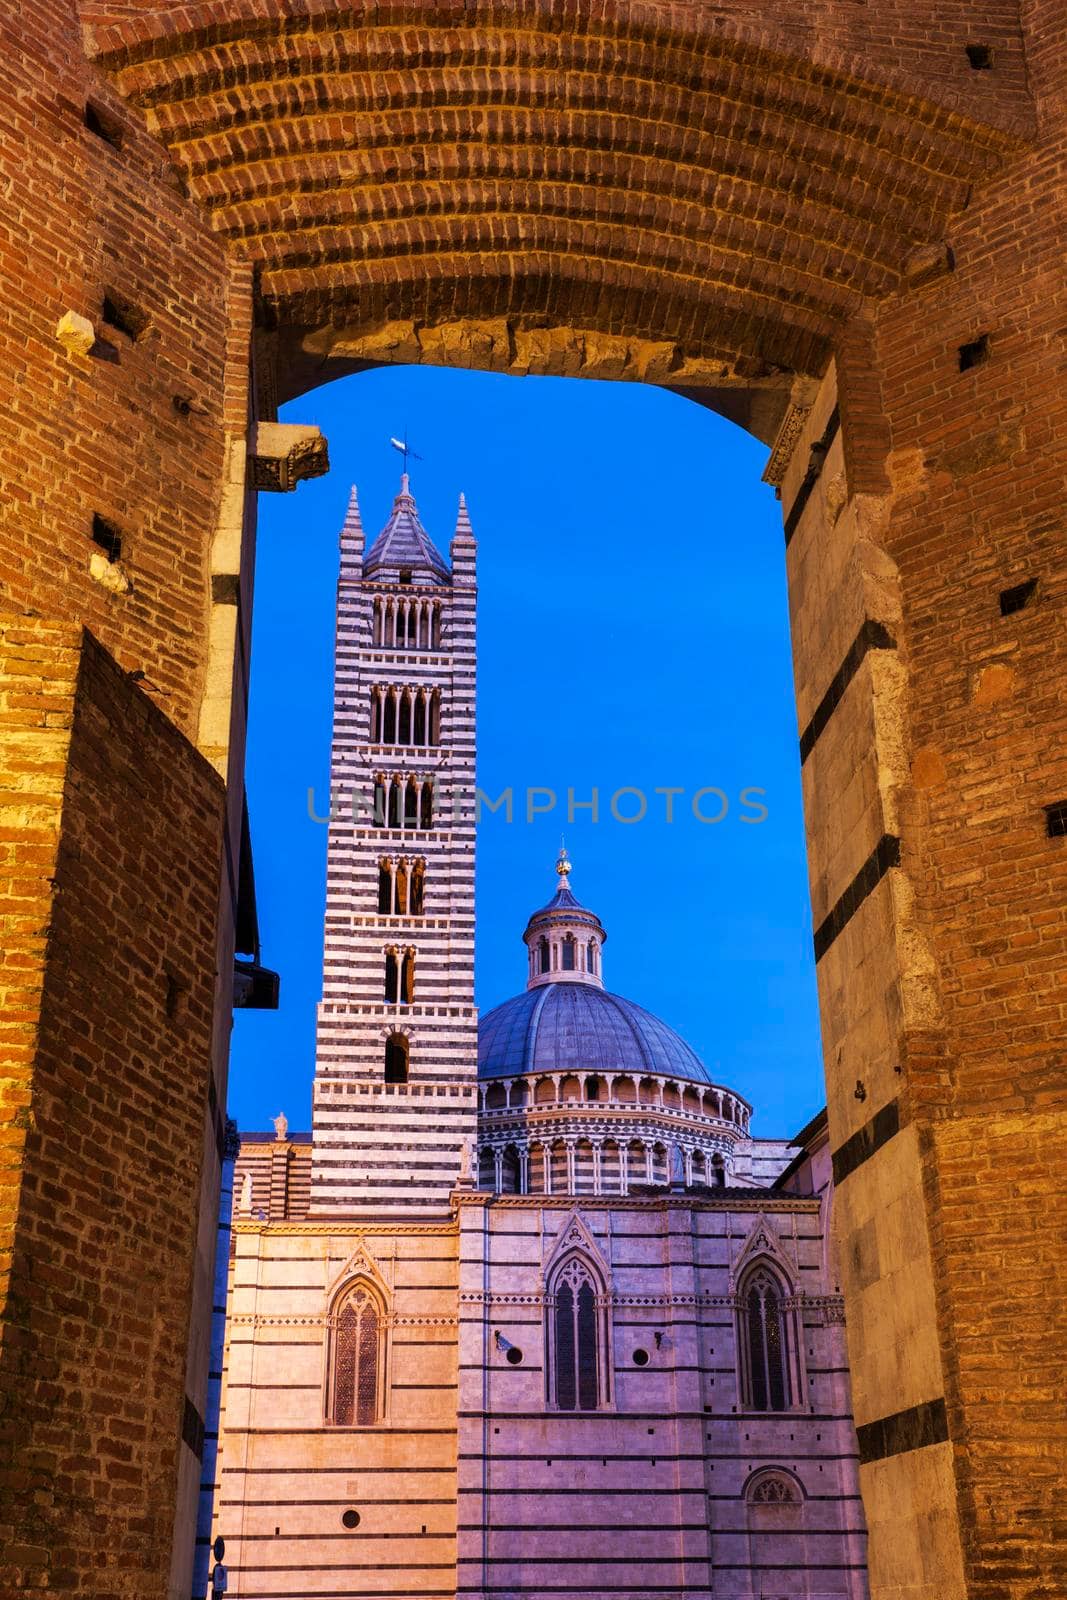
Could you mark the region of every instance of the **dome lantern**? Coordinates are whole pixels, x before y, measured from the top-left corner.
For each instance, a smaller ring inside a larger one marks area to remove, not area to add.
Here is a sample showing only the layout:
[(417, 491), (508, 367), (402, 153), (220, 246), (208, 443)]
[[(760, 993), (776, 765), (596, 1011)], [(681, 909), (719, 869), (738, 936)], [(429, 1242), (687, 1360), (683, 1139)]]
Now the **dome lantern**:
[(581, 983), (603, 988), (601, 951), (607, 936), (599, 918), (579, 902), (570, 886), (572, 866), (564, 844), (556, 861), (557, 887), (553, 899), (531, 916), (523, 936), (529, 954), (527, 989), (533, 989), (551, 983)]

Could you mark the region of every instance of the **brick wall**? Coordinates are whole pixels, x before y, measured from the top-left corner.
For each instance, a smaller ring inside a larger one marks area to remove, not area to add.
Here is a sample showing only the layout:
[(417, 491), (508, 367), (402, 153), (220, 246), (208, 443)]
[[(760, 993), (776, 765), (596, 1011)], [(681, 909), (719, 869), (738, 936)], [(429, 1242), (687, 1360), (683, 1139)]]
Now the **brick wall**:
[[(8, 133), (0, 153), (0, 182), (7, 221), (0, 234), (0, 362), (6, 375), (0, 399), (0, 471), (5, 487), (0, 514), (0, 587), (5, 605), (83, 620), (127, 668), (144, 670), (171, 717), (188, 733), (194, 726), (204, 675), (209, 607), (208, 549), (218, 510), (223, 452), (221, 413), (227, 298), (226, 256), (181, 194), (181, 180), (162, 149), (85, 60), (73, 0), (46, 0), (0, 16), (0, 116)], [(93, 513), (115, 524), (122, 536), (121, 566), (130, 588), (120, 594), (90, 576)], [(69, 310), (91, 320), (99, 338), (90, 355), (69, 354), (56, 338), (57, 322)], [(101, 309), (107, 292), (147, 320), (137, 339), (104, 323)], [(121, 149), (85, 128), (84, 107), (91, 98), (113, 122)]]
[[(91, 637), (72, 626), (21, 623), (0, 633), (0, 697), (5, 779), (4, 1016), (18, 1023), (5, 1075), (4, 1117), (5, 1183), (4, 1223), (11, 1267), (0, 1324), (0, 1391), (3, 1419), (0, 1523), (14, 1532), (5, 1556), (17, 1585), (50, 1596), (89, 1587), (100, 1599), (166, 1593), (185, 1402), (184, 1377), (215, 992), (202, 953), (214, 940), (218, 892), (203, 863), (220, 860), (223, 790), (214, 772)], [(33, 964), (20, 963), (13, 931)], [(11, 995), (11, 968), (24, 993)]]

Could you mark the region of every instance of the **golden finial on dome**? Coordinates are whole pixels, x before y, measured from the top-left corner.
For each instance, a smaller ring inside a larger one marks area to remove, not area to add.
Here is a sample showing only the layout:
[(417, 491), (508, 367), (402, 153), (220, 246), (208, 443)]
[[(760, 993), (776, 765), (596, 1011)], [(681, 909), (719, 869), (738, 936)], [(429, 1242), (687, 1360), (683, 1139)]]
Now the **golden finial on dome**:
[(572, 869), (572, 865), (567, 854), (565, 843), (561, 838), (561, 848), (556, 864), (556, 871), (559, 877), (561, 888), (566, 885)]

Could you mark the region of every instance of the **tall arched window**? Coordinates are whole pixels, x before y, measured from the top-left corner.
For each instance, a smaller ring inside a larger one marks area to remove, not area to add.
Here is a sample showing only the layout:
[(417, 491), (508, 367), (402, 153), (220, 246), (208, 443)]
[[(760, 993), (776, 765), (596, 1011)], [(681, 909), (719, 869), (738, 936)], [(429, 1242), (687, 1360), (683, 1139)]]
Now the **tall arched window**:
[(390, 949), (385, 952), (384, 998), (387, 1003), (396, 1004), (398, 996), (398, 984), (399, 968), (396, 950)]
[(785, 1296), (781, 1283), (768, 1267), (760, 1265), (744, 1281), (741, 1292), (740, 1318), (743, 1335), (743, 1384), (745, 1403), (755, 1410), (784, 1411), (791, 1403), (786, 1321), (783, 1304)]
[(410, 912), (412, 916), (423, 916), (425, 899), (425, 863), (421, 858), (414, 862), (411, 872), (410, 893)]
[(576, 950), (575, 939), (570, 935), (566, 935), (562, 944), (562, 970), (574, 971), (576, 967)]
[(378, 910), (380, 914), (390, 914), (392, 910), (392, 863), (388, 858), (384, 858), (379, 862), (378, 881)]
[(550, 967), (550, 953), (548, 939), (543, 936), (538, 943), (539, 964), (539, 969), (541, 974), (549, 973)]
[(381, 1413), (383, 1365), (383, 1320), (377, 1300), (364, 1285), (357, 1285), (345, 1297), (335, 1315), (332, 1356), (330, 1417), (333, 1423), (340, 1426), (371, 1425), (378, 1421)]
[(554, 1277), (551, 1340), (551, 1392), (556, 1406), (562, 1410), (592, 1410), (598, 1407), (607, 1390), (601, 1325), (602, 1313), (598, 1305), (599, 1284), (592, 1270), (581, 1256), (570, 1256)]
[(407, 1038), (403, 1034), (395, 1033), (388, 1038), (385, 1046), (384, 1067), (384, 1082), (389, 1083), (404, 1083), (408, 1081), (409, 1065), (409, 1047)]

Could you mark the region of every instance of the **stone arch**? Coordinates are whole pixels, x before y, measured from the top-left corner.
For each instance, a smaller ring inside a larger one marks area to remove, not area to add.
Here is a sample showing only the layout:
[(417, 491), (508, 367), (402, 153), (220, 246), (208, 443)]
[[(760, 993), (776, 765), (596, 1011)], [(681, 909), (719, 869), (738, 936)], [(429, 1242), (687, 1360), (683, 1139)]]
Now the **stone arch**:
[[(862, 302), (891, 292), (917, 248), (937, 244), (941, 219), (966, 203), (968, 187), (1002, 162), (1012, 140), (987, 92), (980, 101), (987, 118), (958, 116), (959, 93), (929, 74), (925, 51), (909, 61), (877, 43), (878, 25), (847, 7), (826, 36), (777, 15), (711, 19), (700, 7), (617, 0), (574, 23), (563, 2), (468, 5), (460, 31), (411, 4), (392, 7), (387, 21), (364, 0), (324, 12), (308, 0), (281, 8), (277, 0), (241, 0), (221, 24), (212, 5), (154, 9), (94, 31), (95, 57), (130, 103), (146, 106), (194, 201), (211, 212), (217, 234), (258, 263), (261, 301), (280, 398), (368, 362), (425, 361), (504, 370), (663, 380), (694, 391), (767, 438), (781, 415), (793, 375), (823, 373), (836, 331)], [(472, 117), (485, 131), (476, 146), (463, 138)], [(970, 88), (961, 46), (956, 75)]]
[[(446, 125), (441, 50), (415, 6), (389, 8), (389, 27), (412, 31), (406, 67), (431, 79), (403, 82), (398, 51), (367, 25), (374, 13), (360, 3), (313, 12), (267, 0), (181, 6), (84, 6), (87, 48), (131, 104), (144, 106), (180, 171), (192, 205), (211, 213), (240, 267), (257, 258), (263, 267), (261, 409), (269, 417), (274, 398), (360, 363), (385, 359), (454, 360), (518, 370), (568, 370), (662, 380), (715, 398), (720, 407), (766, 437), (792, 378), (806, 379), (839, 334), (846, 461), (852, 487), (883, 489), (884, 449), (865, 450), (870, 424), (855, 373), (907, 393), (892, 435), (905, 451), (891, 465), (939, 480), (933, 503), (919, 482), (909, 486), (944, 541), (993, 571), (993, 537), (977, 508), (986, 486), (965, 481), (971, 469), (943, 450), (939, 430), (967, 423), (969, 440), (1012, 460), (1018, 484), (993, 496), (1004, 545), (1019, 562), (1034, 485), (1022, 482), (1029, 471), (1024, 433), (998, 431), (1003, 407), (978, 393), (950, 417), (939, 403), (948, 386), (933, 363), (951, 351), (962, 300), (995, 308), (1010, 274), (1013, 294), (1020, 277), (1014, 236), (1010, 266), (998, 252), (995, 223), (1006, 236), (1003, 189), (990, 202), (982, 183), (1010, 157), (1020, 164), (1007, 188), (1025, 192), (1045, 156), (1023, 148), (1035, 135), (1035, 119), (1022, 74), (1022, 41), (1030, 45), (1035, 90), (1052, 107), (1046, 5), (1024, 6), (999, 41), (996, 82), (968, 83), (962, 50), (968, 25), (961, 12), (899, 36), (899, 7), (859, 7), (832, 0), (793, 19), (756, 4), (726, 16), (721, 8), (608, 3), (592, 8), (588, 28), (570, 27), (565, 9), (547, 2), (530, 9), (526, 38), (516, 56), (514, 93), (499, 93), (505, 62), (480, 55), (472, 36), (462, 65), (485, 74), (505, 111), (498, 122), (465, 79), (451, 101), (490, 126), (489, 144), (518, 152), (538, 181), (570, 188), (577, 170), (551, 166), (550, 123), (535, 117), (542, 102), (574, 126), (591, 117), (609, 126), (602, 140), (572, 138), (564, 156), (626, 155), (625, 171), (594, 174), (605, 196), (630, 195), (622, 223), (607, 203), (605, 232), (634, 232), (633, 259), (588, 249), (594, 209), (579, 219), (528, 230), (526, 221), (551, 208), (528, 197), (502, 216), (478, 184), (512, 180), (513, 170), (459, 171), (426, 156), (465, 148), (462, 122)], [(370, 243), (353, 275), (350, 219), (317, 211), (294, 230), (274, 227), (270, 216), (300, 218), (305, 192), (288, 193), (279, 169), (302, 167), (308, 194), (345, 189), (335, 170), (346, 155), (330, 128), (379, 75), (387, 113), (413, 113), (413, 133), (396, 143), (392, 166), (368, 140), (352, 139), (355, 184), (374, 193), (375, 212), (358, 220)], [(985, 1385), (963, 1370), (952, 1378), (951, 1410), (964, 1418), (961, 1439), (953, 1443), (971, 1509), (967, 1544), (976, 1561), (997, 1552), (1001, 1536), (973, 1507), (1002, 1501), (1008, 1451), (966, 1442), (990, 1436), (969, 1420), (985, 1406)], [(959, 1055), (934, 1114), (941, 1129), (963, 1120), (968, 1152), (980, 1146), (982, 1103), (980, 1046), (966, 1042), (951, 1015), (947, 1027)], [(980, 916), (942, 888), (946, 916), (929, 915), (931, 926), (957, 917), (957, 950), (920, 951), (923, 1025), (938, 1033), (937, 962), (952, 966), (982, 946)], [(945, 705), (942, 662), (931, 649), (913, 722), (937, 737), (921, 770), (935, 772), (960, 738)], [(738, 254), (741, 275), (694, 273), (689, 299), (675, 295), (677, 240), (695, 237), (694, 229)], [(938, 1333), (930, 1316), (925, 1332), (951, 1349), (952, 1306), (974, 1263), (940, 1242), (935, 1266), (945, 1286)], [(939, 829), (906, 822), (905, 851), (933, 882), (961, 830), (953, 816), (950, 845)], [(950, 225), (989, 246), (953, 299), (936, 282), (953, 265), (944, 242)], [(174, 716), (187, 731), (200, 675), (180, 683), (190, 656), (168, 665), (170, 642), (162, 629), (157, 655)], [(886, 990), (897, 982), (894, 955), (922, 943), (887, 920), (865, 953)], [(450, 196), (467, 231), (438, 230), (437, 195), (426, 206), (432, 225), (424, 231), (416, 192), (427, 171), (454, 187)], [(727, 78), (716, 88), (724, 111), (693, 120), (702, 135), (689, 149), (682, 141), (687, 119), (669, 103), (709, 91), (705, 73)], [(836, 1086), (835, 1138), (851, 1136), (884, 1100), (875, 1088), (863, 1114), (852, 1105), (852, 1084)], [(951, 1185), (950, 1164), (932, 1147), (907, 1173), (914, 1192)], [(929, 616), (954, 581), (943, 571), (918, 583), (912, 613)], [(895, 348), (893, 375), (848, 357), (866, 336)], [(629, 128), (643, 93), (642, 114), (659, 139), (645, 184), (635, 168), (649, 149)], [(1017, 318), (1012, 372), (1018, 393), (1034, 385), (1018, 359), (1048, 335), (1024, 336)], [(574, 101), (543, 94), (544, 78), (530, 71), (553, 47), (560, 51), (549, 59), (550, 84), (576, 84)], [(506, 5), (462, 8), (471, 29), (492, 16), (505, 32), (514, 13)], [(751, 239), (743, 193), (750, 184), (761, 203), (762, 240)], [(708, 194), (673, 188), (685, 165), (715, 184)], [(587, 84), (614, 80), (626, 86), (616, 97), (580, 103)], [(614, 73), (590, 71), (590, 50), (619, 46)], [(920, 545), (924, 529), (903, 512), (897, 547)], [(938, 326), (934, 343), (904, 337), (901, 319)], [(863, 862), (855, 859), (841, 882), (826, 877), (832, 907)], [(674, 214), (674, 198), (705, 213), (691, 227)], [(1039, 772), (1044, 746), (1031, 739), (1024, 766)], [(1041, 1529), (1049, 1508), (1035, 1492), (1031, 1526)], [(932, 399), (926, 408), (910, 399), (922, 375)], [(322, 285), (335, 237), (337, 259), (328, 291)], [(120, 640), (130, 659), (141, 659), (141, 640)], [(802, 461), (791, 488), (816, 481)], [(189, 545), (206, 524), (188, 512)], [(1029, 211), (1039, 220), (1044, 194), (1028, 194)], [(244, 420), (228, 438), (244, 456)], [(808, 687), (816, 700), (838, 664)], [(891, 291), (880, 297), (877, 279), (888, 263)], [(761, 102), (760, 89), (774, 80), (777, 104)], [(225, 277), (213, 279), (212, 298), (222, 304)], [(669, 226), (659, 230), (659, 201), (670, 211)], [(850, 1181), (862, 1191), (871, 1177), (858, 1170)], [(988, 979), (976, 975), (965, 987), (977, 994)], [(1027, 801), (1040, 819), (1039, 792), (1030, 790)], [(434, 122), (436, 146), (423, 131), (423, 117)], [(723, 217), (722, 232), (705, 224), (710, 214)], [(281, 254), (272, 254), (271, 232), (285, 242)], [(1049, 439), (1056, 430), (1033, 428), (1031, 438)], [(1027, 1368), (1007, 1355), (1004, 1373)], [(594, 328), (582, 301), (597, 302)], [(1028, 734), (1020, 696), (1017, 729)], [(526, 118), (527, 138), (515, 134), (518, 118)], [(932, 1268), (924, 1255), (920, 1268), (933, 1284)], [(655, 232), (667, 235), (657, 257)]]

